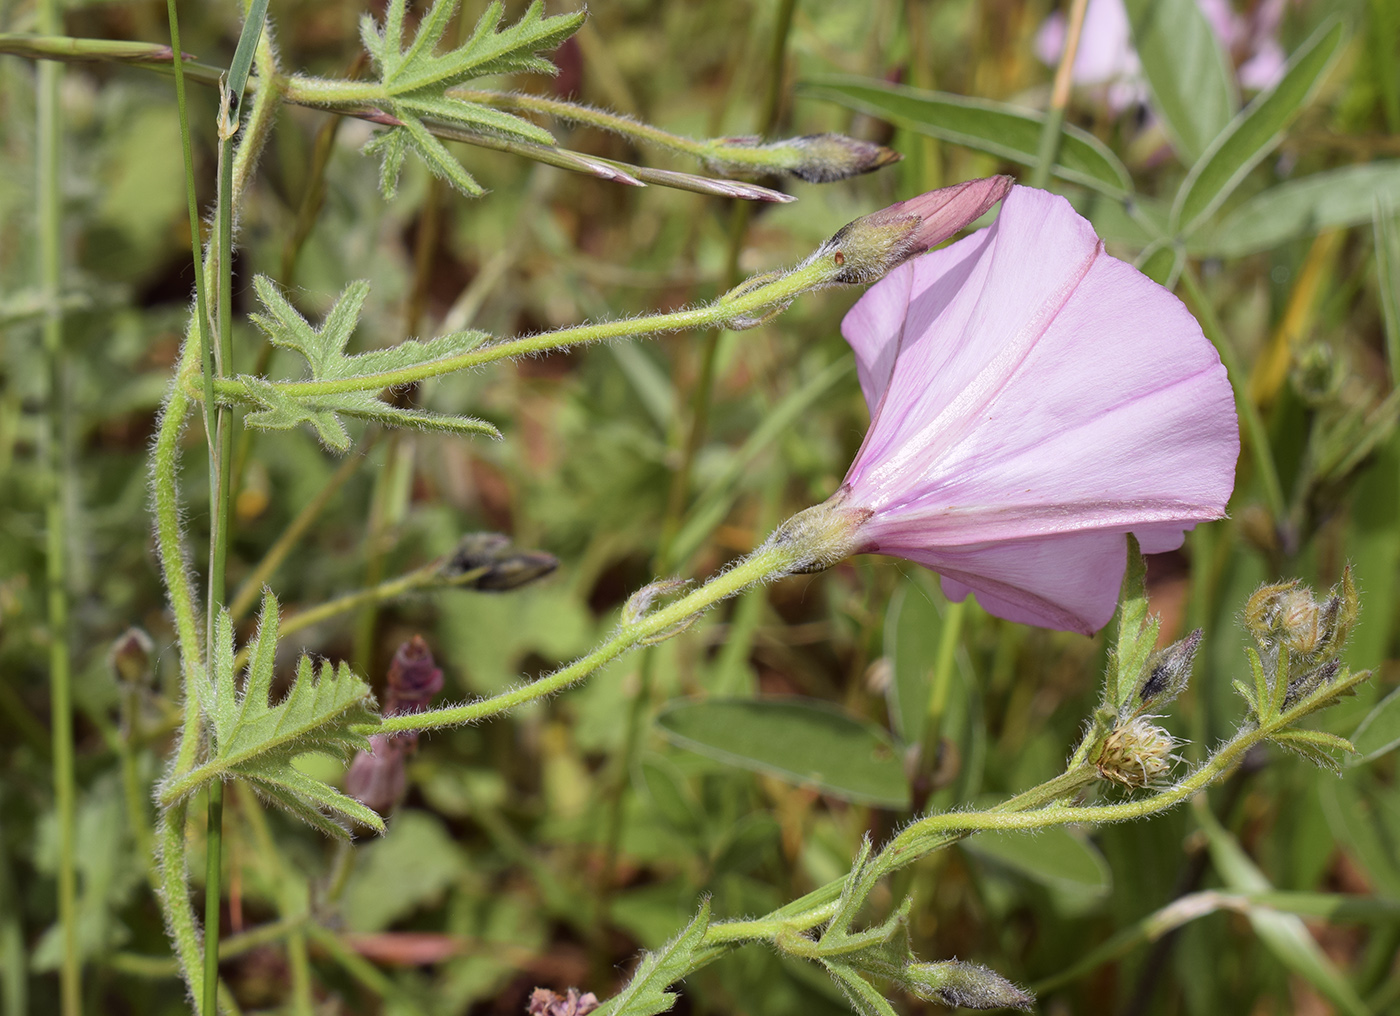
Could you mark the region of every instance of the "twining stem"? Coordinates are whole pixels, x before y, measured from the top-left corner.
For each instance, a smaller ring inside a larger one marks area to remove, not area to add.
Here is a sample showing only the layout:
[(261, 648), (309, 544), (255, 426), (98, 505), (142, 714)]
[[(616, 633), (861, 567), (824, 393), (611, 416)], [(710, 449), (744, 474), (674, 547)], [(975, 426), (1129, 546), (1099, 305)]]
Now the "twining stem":
[(1202, 325), (1204, 333), (1214, 344), (1227, 371), (1235, 394), (1236, 403), (1269, 508), (1276, 523), (1282, 523), (1287, 517), (1287, 509), (1268, 434), (1258, 409), (1247, 391), (1247, 376), (1209, 300), (1201, 289), (1188, 265), (1182, 269), (1180, 279), (1188, 300)]
[(204, 952), (205, 1006), (207, 1013), (217, 1013), (217, 992), (219, 954), (217, 937), (222, 903), (221, 878), (222, 869), (223, 785), (222, 780), (212, 780), (208, 786), (205, 907), (206, 948)]
[(689, 594), (631, 624), (625, 625), (610, 639), (563, 669), (530, 683), (491, 697), (460, 705), (384, 718), (379, 724), (364, 726), (360, 731), (367, 734), (434, 729), (471, 722), (502, 713), (534, 700), (551, 695), (578, 681), (636, 646), (665, 637), (668, 630), (688, 623), (698, 614), (714, 604), (750, 586), (784, 574), (798, 557), (791, 549), (783, 546), (764, 546), (728, 570), (715, 577)]
[(1043, 189), (1047, 184), (1059, 153), (1065, 116), (1071, 89), (1073, 68), (1082, 32), (1088, 0), (1071, 0), (1063, 49), (1055, 75), (1047, 117), (1042, 126), (1036, 162), (1030, 180), (1030, 186)]
[[(766, 310), (780, 309), (801, 293), (829, 284), (839, 271), (831, 253), (805, 263), (784, 274), (748, 288), (741, 287), (701, 307), (613, 321), (583, 324), (544, 333), (499, 341), (467, 352), (404, 368), (340, 379), (273, 383), (280, 393), (295, 399), (382, 389), (440, 376), (502, 360), (604, 340), (721, 325)], [(239, 401), (245, 397), (245, 387), (237, 378), (216, 380), (216, 395), (220, 400)]]
[[(65, 388), (66, 362), (59, 300), (61, 279), (60, 140), (59, 105), (60, 64), (44, 61), (38, 67), (36, 105), (36, 185), (39, 220), (38, 273), (44, 308), (42, 340), (48, 372), (48, 385), (42, 447), (45, 502), (45, 539), (53, 772), (59, 859), (57, 878), (58, 912), (63, 944), (60, 971), (60, 999), (63, 1016), (79, 1016), (81, 1009), (81, 965), (78, 941), (76, 896), (74, 743), (66, 553), (67, 525), (65, 506)], [(44, 0), (38, 7), (42, 30), (53, 32), (59, 27), (56, 0)]]

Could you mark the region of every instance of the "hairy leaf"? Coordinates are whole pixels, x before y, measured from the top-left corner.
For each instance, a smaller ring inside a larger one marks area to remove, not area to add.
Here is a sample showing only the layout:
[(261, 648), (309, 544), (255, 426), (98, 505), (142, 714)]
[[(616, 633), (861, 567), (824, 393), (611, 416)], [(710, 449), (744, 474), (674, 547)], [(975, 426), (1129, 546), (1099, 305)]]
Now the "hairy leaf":
[[(411, 339), (393, 347), (347, 356), (344, 350), (354, 330), (369, 287), (363, 280), (349, 284), (339, 297), (319, 329), (313, 328), (265, 276), (255, 276), (254, 284), (266, 313), (250, 315), (274, 345), (295, 350), (307, 360), (314, 381), (339, 381), (369, 377), (389, 371), (408, 369), (468, 351), (482, 344), (488, 336), (478, 332), (458, 332), (424, 342)], [(244, 419), (249, 426), (265, 429), (290, 429), (305, 423), (312, 427), (325, 445), (340, 452), (348, 450), (351, 441), (339, 417), (347, 415), (391, 425), (448, 433), (500, 435), (491, 424), (473, 418), (441, 415), (393, 406), (369, 390), (295, 396), (264, 378), (242, 376), (238, 379), (248, 400), (258, 408)]]
[(262, 795), (320, 830), (343, 837), (351, 820), (382, 832), (383, 821), (369, 808), (295, 768), (295, 758), (312, 751), (344, 759), (369, 746), (367, 738), (354, 732), (353, 725), (375, 721), (371, 688), (344, 665), (315, 667), (309, 657), (303, 656), (290, 689), (278, 704), (270, 703), (278, 630), (278, 601), (269, 590), (264, 595), (258, 633), (250, 648), (250, 661), (241, 693), (234, 668), (234, 640), (232, 620), (226, 610), (216, 620), (211, 674), (205, 678), (198, 695), (210, 727), (209, 760), (199, 768), (204, 781), (236, 777), (248, 780)]
[(467, 195), (478, 196), (484, 191), (423, 124), (425, 118), (461, 129), (509, 136), (544, 145), (555, 144), (550, 132), (521, 117), (445, 94), (445, 90), (479, 76), (520, 72), (557, 73), (553, 63), (537, 54), (554, 48), (578, 30), (586, 16), (584, 11), (545, 17), (542, 0), (535, 0), (517, 23), (502, 29), (503, 4), (490, 4), (463, 45), (438, 54), (437, 49), (458, 7), (456, 0), (436, 0), (420, 21), (411, 42), (404, 48), (405, 2), (393, 0), (386, 10), (382, 28), (367, 15), (360, 24), (362, 42), (381, 75), (381, 83), (389, 99), (382, 107), (403, 124), (387, 132), (395, 139), (365, 149), (382, 151), (381, 191), (392, 197), (404, 152), (411, 146), (432, 172)]
[(636, 971), (623, 990), (597, 1010), (597, 1016), (648, 1016), (669, 1011), (673, 1006), (677, 996), (666, 989), (690, 972), (694, 958), (709, 924), (710, 902), (705, 897), (695, 918), (673, 939), (658, 950), (645, 953)]

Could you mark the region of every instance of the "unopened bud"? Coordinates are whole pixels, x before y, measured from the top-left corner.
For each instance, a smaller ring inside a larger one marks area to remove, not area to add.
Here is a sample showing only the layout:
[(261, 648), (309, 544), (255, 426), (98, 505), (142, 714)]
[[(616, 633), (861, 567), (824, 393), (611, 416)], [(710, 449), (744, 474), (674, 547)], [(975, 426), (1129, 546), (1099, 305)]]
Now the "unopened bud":
[(945, 241), (977, 219), (1006, 196), (1014, 182), (1009, 176), (994, 176), (932, 191), (896, 204), (851, 222), (835, 234), (816, 254), (815, 258), (830, 258), (834, 269), (831, 281), (839, 283), (864, 283), (878, 280), (907, 260)]
[(1096, 764), (1100, 777), (1131, 788), (1139, 788), (1155, 785), (1169, 774), (1176, 742), (1168, 732), (1153, 724), (1145, 717), (1136, 717), (1114, 729), (1105, 742)]
[[(347, 771), (345, 785), (346, 793), (382, 815), (392, 810), (402, 798), (406, 788), (405, 758), (416, 749), (418, 740), (416, 731), (394, 734), (375, 734), (370, 736), (370, 749), (357, 751)], [(397, 648), (387, 675), (382, 716), (390, 716), (421, 711), (443, 687), (443, 673), (436, 665), (428, 643), (421, 636), (415, 635)]]
[(1332, 684), (1341, 669), (1341, 660), (1333, 659), (1304, 673), (1290, 681), (1286, 690), (1282, 708), (1287, 709), (1312, 695), (1319, 690)]
[(540, 551), (520, 551), (514, 548), (509, 538), (499, 533), (472, 533), (462, 538), (453, 554), (442, 568), (441, 574), (453, 584), (486, 592), (501, 592), (516, 589), (553, 572), (558, 566), (557, 557)]
[(406, 737), (393, 735), (373, 734), (370, 738), (370, 751), (357, 751), (348, 769), (345, 780), (345, 793), (382, 815), (392, 810), (402, 798), (406, 788), (405, 756), (410, 745)]
[(764, 144), (754, 137), (724, 138), (726, 147), (746, 148), (763, 152), (767, 157), (758, 165), (752, 160), (736, 157), (728, 160), (722, 152), (708, 160), (715, 168), (730, 171), (754, 170), (760, 168), (786, 172), (807, 182), (818, 183), (832, 182), (873, 171), (903, 159), (901, 154), (881, 145), (834, 133), (824, 133), (781, 140)]
[(443, 673), (436, 665), (430, 648), (421, 635), (415, 635), (398, 646), (387, 674), (385, 704), (381, 714), (387, 716), (421, 710), (443, 687)]
[(1152, 656), (1146, 669), (1147, 676), (1138, 693), (1136, 704), (1131, 704), (1134, 711), (1149, 707), (1164, 705), (1176, 699), (1186, 688), (1190, 678), (1193, 662), (1202, 640), (1203, 630), (1197, 629), (1186, 637)]
[(131, 627), (114, 641), (109, 652), (110, 665), (119, 681), (128, 685), (138, 685), (144, 683), (151, 673), (152, 667), (153, 642), (148, 634), (138, 627)]
[(953, 960), (933, 963), (910, 963), (904, 969), (904, 983), (917, 997), (949, 1006), (980, 1010), (1007, 1008), (1029, 1011), (1034, 1007), (1035, 997), (985, 966), (963, 961)]
[(1295, 581), (1261, 587), (1245, 605), (1245, 623), (1264, 646), (1281, 645), (1296, 655), (1313, 661), (1339, 651), (1348, 639), (1359, 613), (1359, 598), (1348, 567), (1326, 601), (1319, 604), (1310, 590)]

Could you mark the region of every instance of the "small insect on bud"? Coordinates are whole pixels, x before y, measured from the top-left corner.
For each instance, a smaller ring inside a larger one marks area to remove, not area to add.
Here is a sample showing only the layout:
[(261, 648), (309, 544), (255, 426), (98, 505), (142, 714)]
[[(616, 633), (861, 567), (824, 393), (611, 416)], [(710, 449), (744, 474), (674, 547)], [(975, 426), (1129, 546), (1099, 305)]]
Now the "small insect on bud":
[(136, 627), (131, 627), (114, 641), (109, 651), (109, 662), (118, 680), (126, 685), (138, 685), (144, 683), (152, 673), (153, 642), (145, 631)]
[(454, 585), (484, 592), (502, 592), (517, 589), (553, 572), (558, 567), (558, 558), (540, 551), (520, 551), (515, 549), (509, 538), (501, 533), (470, 533), (460, 540), (457, 548), (441, 569), (442, 576)]
[(536, 988), (531, 994), (526, 1011), (527, 1016), (586, 1016), (599, 1007), (599, 1001), (592, 992), (580, 994), (577, 988), (569, 987), (564, 996), (545, 988)]
[(1012, 177), (995, 176), (929, 192), (891, 206), (851, 222), (836, 233), (814, 256), (831, 258), (833, 269), (832, 282), (853, 284), (877, 281), (907, 260), (945, 241), (977, 219), (1006, 196), (1013, 184)]
[(1128, 701), (1132, 712), (1139, 712), (1144, 709), (1164, 705), (1176, 699), (1186, 688), (1190, 678), (1193, 662), (1202, 640), (1204, 630), (1196, 629), (1185, 638), (1158, 652), (1151, 657), (1145, 670), (1146, 677), (1139, 689), (1136, 702)]
[(953, 960), (928, 963), (911, 963), (904, 967), (902, 980), (907, 988), (919, 998), (949, 1006), (980, 1010), (1007, 1008), (1029, 1011), (1034, 1007), (1035, 997), (985, 966), (963, 961)]
[(1168, 732), (1150, 722), (1148, 718), (1139, 716), (1115, 728), (1106, 740), (1096, 764), (1100, 777), (1133, 789), (1154, 786), (1170, 773), (1176, 742)]

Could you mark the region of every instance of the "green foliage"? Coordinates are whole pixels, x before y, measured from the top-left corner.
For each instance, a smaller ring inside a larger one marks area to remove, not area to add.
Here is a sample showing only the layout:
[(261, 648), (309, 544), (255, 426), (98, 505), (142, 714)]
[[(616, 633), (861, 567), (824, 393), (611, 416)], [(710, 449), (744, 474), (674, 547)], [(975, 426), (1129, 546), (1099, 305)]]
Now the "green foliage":
[(701, 951), (701, 940), (710, 923), (710, 900), (703, 899), (697, 914), (679, 934), (660, 949), (644, 953), (636, 969), (623, 989), (596, 1011), (599, 1016), (648, 1016), (669, 1011), (673, 1008), (677, 995), (665, 989), (687, 976)]
[(900, 808), (909, 801), (909, 789), (903, 766), (886, 731), (823, 704), (799, 699), (713, 700), (672, 704), (657, 719), (658, 727), (673, 743), (716, 759), (818, 788), (836, 798)]
[(447, 94), (445, 90), (482, 76), (522, 72), (555, 73), (554, 64), (536, 54), (553, 48), (577, 31), (585, 19), (585, 11), (545, 17), (543, 0), (535, 0), (516, 24), (499, 29), (505, 6), (497, 0), (489, 5), (464, 43), (444, 53), (435, 53), (458, 7), (457, 0), (435, 0), (418, 25), (412, 40), (404, 47), (405, 0), (391, 0), (382, 27), (366, 14), (360, 22), (360, 36), (380, 75), (384, 91), (390, 99), (385, 110), (403, 123), (376, 138), (366, 150), (379, 153), (382, 159), (381, 188), (387, 198), (394, 195), (405, 150), (412, 148), (433, 173), (467, 195), (480, 195), (484, 191), (426, 128), (426, 121), (553, 146), (553, 135), (523, 118)]
[[(313, 328), (265, 276), (257, 276), (253, 282), (266, 312), (250, 316), (273, 345), (295, 351), (306, 359), (314, 382), (350, 381), (394, 370), (408, 369), (477, 348), (488, 338), (481, 333), (468, 331), (438, 337), (428, 341), (408, 340), (393, 347), (347, 356), (344, 351), (356, 326), (370, 286), (366, 281), (352, 283), (342, 292), (319, 329)], [(377, 392), (359, 390), (294, 396), (266, 379), (244, 375), (236, 379), (242, 395), (259, 408), (244, 417), (248, 427), (282, 431), (308, 423), (327, 447), (344, 453), (352, 442), (339, 416), (346, 415), (393, 426), (457, 434), (483, 434), (500, 437), (495, 427), (478, 419), (425, 412), (391, 405)]]
[(167, 786), (166, 797), (182, 795), (213, 779), (245, 778), (268, 800), (325, 833), (348, 838), (351, 822), (383, 832), (383, 820), (373, 811), (297, 768), (295, 760), (306, 753), (319, 753), (347, 760), (355, 751), (369, 748), (367, 739), (352, 728), (375, 719), (371, 689), (344, 664), (315, 666), (308, 655), (301, 658), (291, 688), (277, 705), (270, 704), (278, 636), (278, 603), (273, 593), (264, 592), (257, 636), (248, 648), (250, 662), (241, 692), (236, 677), (233, 627), (227, 611), (221, 612), (216, 626), (211, 673), (194, 691), (210, 728), (209, 757), (191, 776)]
[[(966, 145), (1023, 165), (1035, 164), (1044, 114), (1005, 103), (929, 91), (844, 76), (818, 76), (803, 84), (803, 91), (952, 143)], [(1054, 172), (1058, 177), (1118, 198), (1132, 190), (1128, 170), (1111, 150), (1089, 132), (1069, 125), (1065, 131)]]

